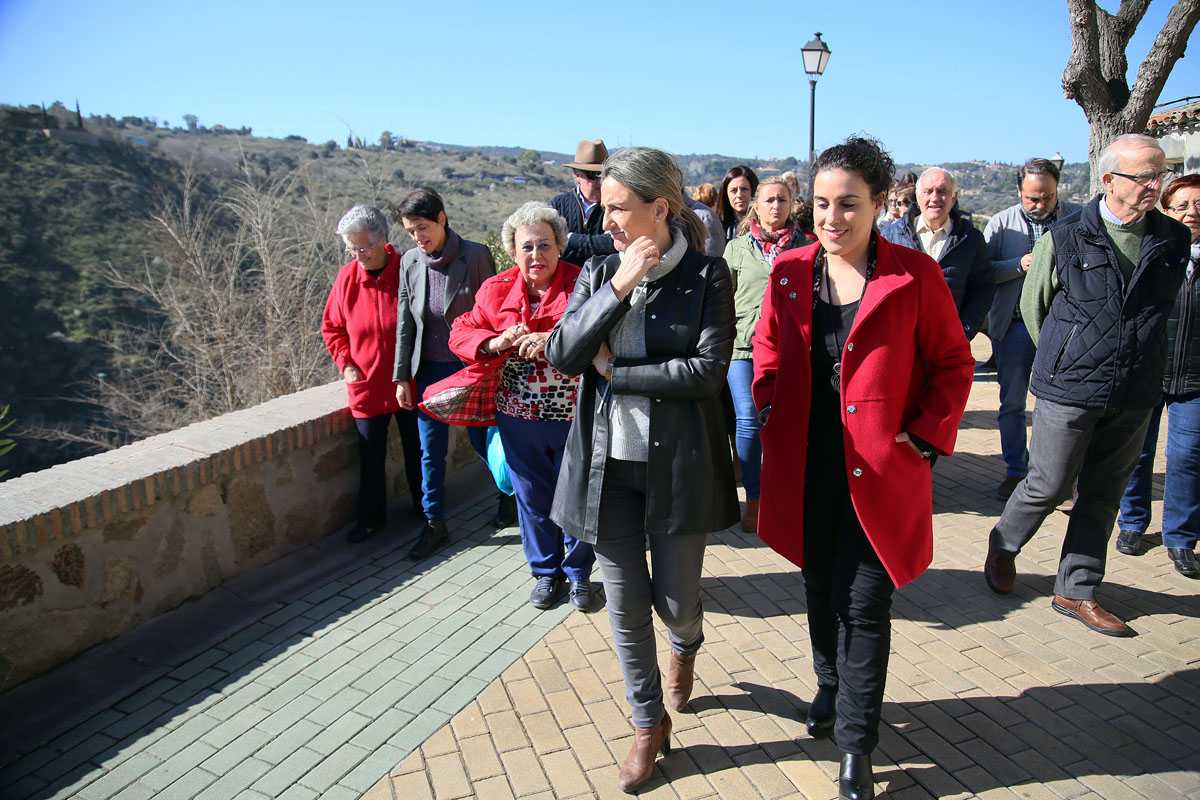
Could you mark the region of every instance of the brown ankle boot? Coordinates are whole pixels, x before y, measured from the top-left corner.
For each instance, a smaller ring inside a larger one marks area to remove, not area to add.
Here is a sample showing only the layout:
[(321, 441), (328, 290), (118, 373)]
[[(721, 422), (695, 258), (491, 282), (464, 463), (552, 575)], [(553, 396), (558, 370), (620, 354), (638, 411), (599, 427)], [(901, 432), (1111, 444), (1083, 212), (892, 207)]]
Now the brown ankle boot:
[(664, 694), (669, 706), (677, 711), (683, 711), (690, 699), (693, 687), (695, 654), (684, 656), (679, 655), (672, 651), (670, 656), (669, 668), (663, 684)]
[(756, 533), (758, 524), (759, 506), (760, 501), (759, 498), (747, 498), (746, 503), (745, 511), (741, 520), (741, 526), (746, 533)]
[(648, 728), (634, 728), (634, 739), (631, 749), (621, 766), (618, 779), (618, 785), (623, 792), (632, 793), (652, 777), (656, 756), (660, 752), (664, 755), (669, 754), (671, 747), (669, 739), (672, 725), (671, 719), (665, 711), (662, 720), (655, 726)]

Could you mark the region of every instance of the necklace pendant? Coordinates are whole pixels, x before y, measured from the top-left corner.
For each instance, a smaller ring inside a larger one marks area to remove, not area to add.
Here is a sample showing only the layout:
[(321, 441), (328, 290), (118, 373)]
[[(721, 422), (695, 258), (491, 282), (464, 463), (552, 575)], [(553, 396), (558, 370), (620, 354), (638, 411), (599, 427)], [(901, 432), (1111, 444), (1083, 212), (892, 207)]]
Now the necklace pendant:
[(834, 391), (840, 394), (840, 380), (841, 362), (839, 361), (834, 362), (830, 381)]

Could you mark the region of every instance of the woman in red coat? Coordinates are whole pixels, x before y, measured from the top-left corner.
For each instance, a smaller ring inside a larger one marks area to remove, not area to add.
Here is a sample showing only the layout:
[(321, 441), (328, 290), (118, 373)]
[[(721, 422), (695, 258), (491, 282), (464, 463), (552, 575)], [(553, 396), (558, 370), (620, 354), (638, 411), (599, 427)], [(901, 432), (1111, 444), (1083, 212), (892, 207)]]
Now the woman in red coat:
[(923, 253), (891, 245), (873, 229), (895, 169), (892, 160), (873, 139), (853, 138), (822, 153), (815, 163), (814, 218), (818, 244), (783, 254), (775, 263), (754, 337), (754, 400), (764, 424), (759, 534), (765, 543), (803, 569), (817, 689), (806, 725), (812, 736), (834, 735), (843, 754), (839, 783), (840, 797), (852, 800), (874, 797), (870, 754), (876, 746), (890, 644), (890, 605), (894, 589), (916, 578), (932, 558), (932, 459), (951, 453), (972, 380), (974, 362), (939, 265)]
[(515, 494), (523, 550), (535, 582), (529, 601), (539, 609), (551, 608), (566, 591), (575, 608), (589, 611), (593, 603), (590, 576), (595, 559), (592, 545), (567, 534), (550, 517), (551, 504), (575, 408), (579, 378), (558, 372), (545, 358), (544, 351), (549, 334), (566, 309), (581, 268), (559, 259), (568, 239), (567, 224), (555, 209), (543, 203), (526, 202), (502, 226), (502, 241), (516, 265), (483, 282), (472, 310), (453, 321), (449, 342), (451, 350), (472, 368), (463, 372), (484, 377), (486, 386), (494, 388), (482, 399), (489, 407), (481, 409), (484, 416), (494, 416), (504, 449)]

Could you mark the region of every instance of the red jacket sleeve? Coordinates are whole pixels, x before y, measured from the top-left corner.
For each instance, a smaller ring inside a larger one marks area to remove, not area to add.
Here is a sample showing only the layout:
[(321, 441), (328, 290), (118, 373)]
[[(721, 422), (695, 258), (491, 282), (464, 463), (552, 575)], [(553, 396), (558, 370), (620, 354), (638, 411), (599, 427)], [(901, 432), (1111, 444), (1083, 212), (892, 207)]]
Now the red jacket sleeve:
[(935, 263), (930, 261), (921, 268), (909, 267), (917, 274), (919, 283), (919, 309), (916, 334), (920, 357), (926, 366), (926, 381), (917, 416), (906, 425), (908, 431), (927, 441), (945, 455), (952, 455), (960, 422), (968, 399), (974, 376), (974, 358), (963, 331), (951, 293)]
[(326, 347), (339, 370), (343, 370), (351, 362), (349, 338), (344, 311), (344, 281), (345, 266), (336, 277), (323, 311), (321, 331)]
[(452, 324), (449, 339), (449, 346), (452, 352), (468, 364), (480, 362), (479, 349), (484, 342), (493, 337), (499, 335), (498, 324), (491, 312), (492, 307), (500, 304), (504, 293), (498, 290), (495, 282), (490, 279), (483, 284), (477, 294), (473, 308), (455, 319)]

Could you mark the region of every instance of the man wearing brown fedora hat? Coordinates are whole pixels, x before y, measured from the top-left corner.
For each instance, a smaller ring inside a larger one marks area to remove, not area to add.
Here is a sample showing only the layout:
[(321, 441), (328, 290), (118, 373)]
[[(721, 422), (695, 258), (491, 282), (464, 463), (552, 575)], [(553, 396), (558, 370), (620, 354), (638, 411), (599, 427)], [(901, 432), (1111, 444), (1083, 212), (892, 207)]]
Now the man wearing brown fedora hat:
[(549, 204), (566, 220), (568, 232), (568, 244), (560, 257), (565, 261), (581, 266), (593, 255), (607, 255), (616, 252), (611, 236), (603, 232), (603, 211), (600, 205), (600, 170), (609, 153), (601, 139), (591, 141), (583, 140), (578, 142), (574, 161), (563, 165), (572, 169), (576, 186), (574, 190), (562, 193), (552, 198)]

